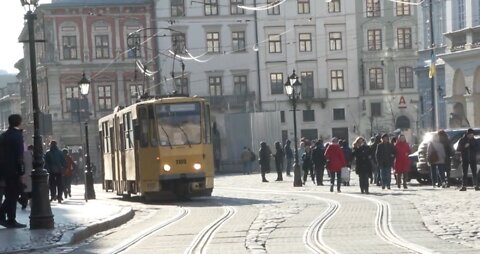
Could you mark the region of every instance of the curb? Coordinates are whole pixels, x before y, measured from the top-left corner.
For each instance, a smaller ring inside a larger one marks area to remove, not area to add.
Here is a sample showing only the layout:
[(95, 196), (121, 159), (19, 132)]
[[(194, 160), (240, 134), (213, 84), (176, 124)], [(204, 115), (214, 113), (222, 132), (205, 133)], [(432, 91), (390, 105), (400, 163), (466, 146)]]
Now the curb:
[(73, 232), (65, 234), (59, 242), (59, 244), (63, 245), (68, 244), (74, 244), (79, 242), (97, 233), (111, 229), (119, 226), (125, 223), (134, 217), (134, 213), (133, 209), (129, 207), (130, 208), (124, 208), (114, 217), (107, 218), (101, 221), (85, 226), (80, 227), (74, 230)]

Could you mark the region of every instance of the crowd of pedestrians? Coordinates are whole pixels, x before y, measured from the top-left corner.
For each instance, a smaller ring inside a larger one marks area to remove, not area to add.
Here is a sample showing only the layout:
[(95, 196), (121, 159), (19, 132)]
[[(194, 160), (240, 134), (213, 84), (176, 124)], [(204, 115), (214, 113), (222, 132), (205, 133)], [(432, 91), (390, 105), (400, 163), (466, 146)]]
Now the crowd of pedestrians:
[[(31, 175), (33, 168), (33, 152), (34, 146), (24, 144), (23, 131), (21, 128), (22, 120), (21, 116), (17, 114), (13, 114), (8, 117), (9, 129), (0, 135), (0, 226), (8, 228), (23, 228), (27, 226), (16, 221), (16, 216), (17, 202), (20, 204), (22, 209), (26, 209), (32, 196), (32, 184)], [(56, 141), (51, 141), (49, 150), (45, 155), (45, 168), (49, 174), (49, 182), (51, 201), (56, 200), (61, 203), (63, 199), (62, 194), (66, 198), (71, 196), (71, 179), (73, 175), (75, 166), (73, 160), (66, 150), (60, 151)]]
[[(392, 172), (398, 189), (407, 189), (408, 176), (412, 165), (409, 156), (412, 152), (410, 144), (406, 141), (406, 137), (402, 134), (392, 137), (387, 134), (373, 136), (368, 143), (364, 137), (357, 137), (350, 148), (347, 142), (334, 137), (330, 141), (325, 143), (321, 140), (310, 141), (302, 137), (298, 148), (299, 166), (303, 170), (302, 181), (305, 186), (309, 176), (314, 184), (321, 186), (323, 182), (325, 168), (330, 179), (330, 191), (333, 192), (336, 186), (337, 192), (341, 192), (341, 185), (348, 185), (350, 168), (358, 175), (361, 194), (369, 194), (370, 190), (369, 186), (373, 184), (387, 190), (392, 188)], [(432, 187), (446, 188), (450, 186), (449, 182), (451, 158), (456, 154), (446, 132), (440, 129), (434, 136), (427, 149), (427, 159), (431, 169)], [(266, 142), (261, 142), (258, 159), (261, 171), (262, 181), (267, 182), (266, 173), (270, 172), (270, 160), (273, 155), (278, 182), (283, 180), (284, 166), (286, 170), (286, 175), (289, 176), (294, 162), (294, 153), (291, 147), (291, 142), (287, 139), (283, 148), (280, 142), (274, 142), (275, 149), (273, 154)], [(463, 179), (460, 191), (466, 191), (468, 176), (468, 168), (470, 167), (475, 190), (480, 190), (480, 182), (477, 177), (477, 164), (476, 159), (477, 149), (473, 135), (473, 129), (468, 129), (465, 134), (460, 140), (457, 151), (462, 156)]]

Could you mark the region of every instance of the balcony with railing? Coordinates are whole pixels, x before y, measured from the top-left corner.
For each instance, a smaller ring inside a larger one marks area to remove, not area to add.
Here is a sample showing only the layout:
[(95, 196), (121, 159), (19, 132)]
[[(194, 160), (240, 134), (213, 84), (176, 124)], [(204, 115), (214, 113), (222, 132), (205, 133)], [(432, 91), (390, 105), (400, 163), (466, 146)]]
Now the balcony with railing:
[(446, 37), (448, 51), (452, 53), (471, 49), (480, 48), (480, 25), (475, 27), (467, 28), (461, 30), (455, 31), (449, 33), (445, 33), (445, 39)]

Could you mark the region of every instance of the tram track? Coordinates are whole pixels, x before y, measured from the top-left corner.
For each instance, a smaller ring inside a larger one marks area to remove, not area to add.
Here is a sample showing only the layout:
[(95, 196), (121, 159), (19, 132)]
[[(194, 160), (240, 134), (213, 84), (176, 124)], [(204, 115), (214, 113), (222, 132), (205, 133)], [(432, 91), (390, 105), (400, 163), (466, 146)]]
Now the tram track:
[(206, 253), (206, 248), (211, 240), (213, 236), (220, 227), (236, 214), (237, 210), (233, 207), (227, 205), (224, 209), (224, 213), (222, 216), (206, 227), (198, 234), (192, 242), (190, 246), (185, 250), (184, 254), (195, 254), (199, 253), (201, 254)]
[(262, 193), (275, 194), (279, 194), (293, 196), (297, 196), (302, 197), (309, 198), (321, 201), (328, 205), (327, 209), (310, 224), (306, 230), (303, 236), (303, 240), (305, 244), (312, 252), (317, 253), (338, 253), (334, 249), (329, 246), (324, 242), (322, 237), (322, 233), (329, 220), (334, 217), (339, 210), (341, 206), (339, 202), (332, 199), (325, 198), (321, 197), (311, 194), (299, 193), (295, 193), (284, 191), (265, 190), (261, 189), (245, 188), (221, 188), (223, 189), (238, 192)]
[(414, 253), (418, 253), (425, 254), (435, 253), (435, 251), (419, 245), (408, 241), (403, 238), (396, 233), (393, 228), (391, 224), (391, 207), (389, 203), (385, 201), (380, 200), (373, 198), (361, 196), (353, 194), (344, 194), (344, 195), (367, 200), (374, 203), (377, 207), (377, 211), (375, 219), (375, 230), (377, 235), (383, 240), (388, 243), (409, 251)]
[(130, 249), (147, 237), (163, 229), (168, 226), (173, 224), (179, 221), (190, 214), (190, 208), (181, 207), (179, 212), (171, 218), (166, 220), (161, 223), (154, 226), (142, 232), (123, 242), (108, 253), (112, 254), (116, 254), (121, 253)]

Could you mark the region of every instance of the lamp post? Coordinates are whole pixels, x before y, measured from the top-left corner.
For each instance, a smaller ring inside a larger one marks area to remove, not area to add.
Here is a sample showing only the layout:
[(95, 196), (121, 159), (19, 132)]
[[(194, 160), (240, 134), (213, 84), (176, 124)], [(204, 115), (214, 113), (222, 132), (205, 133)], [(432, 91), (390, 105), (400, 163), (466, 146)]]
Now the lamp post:
[(25, 0), (20, 0), (23, 7), (27, 6), (29, 10), (27, 12), (24, 17), (27, 22), (30, 63), (30, 74), (32, 90), (33, 125), (34, 128), (33, 139), (34, 148), (33, 153), (33, 169), (31, 174), (32, 180), (32, 200), (30, 218), (30, 229), (49, 229), (54, 228), (54, 220), (49, 200), (48, 173), (43, 167), (44, 163), (43, 158), (42, 138), (40, 135), (40, 111), (39, 107), (37, 83), (36, 68), (35, 40), (34, 33), (34, 21), (36, 18), (36, 14), (32, 11), (38, 6), (38, 0), (33, 0), (29, 1)]
[[(85, 141), (86, 145), (85, 149), (86, 149), (85, 182), (85, 200), (93, 199), (97, 198), (95, 196), (93, 176), (91, 167), (91, 163), (89, 151), (88, 127), (88, 117), (85, 123)], [(89, 92), (90, 85), (90, 81), (86, 78), (85, 73), (83, 73), (82, 78), (78, 83), (82, 96), (86, 99)]]
[(302, 187), (301, 172), (299, 161), (298, 150), (297, 130), (296, 119), (296, 112), (297, 102), (300, 97), (301, 93), (301, 85), (302, 85), (298, 79), (297, 75), (295, 74), (295, 70), (293, 70), (293, 74), (289, 76), (287, 81), (285, 84), (285, 90), (288, 96), (293, 108), (293, 113), (294, 135), (294, 139), (295, 155), (293, 169), (294, 167), (294, 187)]

